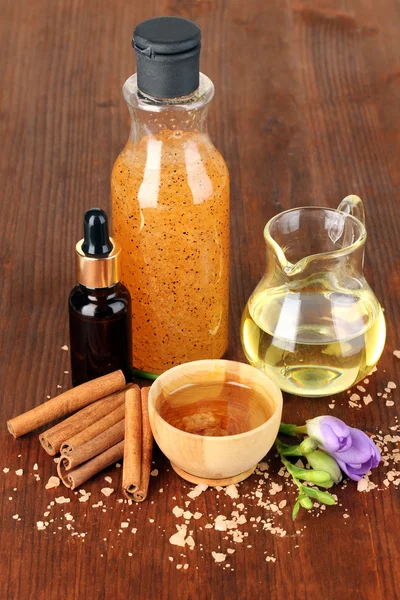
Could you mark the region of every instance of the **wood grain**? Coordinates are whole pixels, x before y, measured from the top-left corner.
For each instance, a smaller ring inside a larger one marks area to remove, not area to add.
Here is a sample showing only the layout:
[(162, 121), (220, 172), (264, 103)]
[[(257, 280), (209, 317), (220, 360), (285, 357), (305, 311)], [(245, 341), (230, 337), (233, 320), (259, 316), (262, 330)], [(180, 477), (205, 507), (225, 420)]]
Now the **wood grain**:
[[(100, 476), (83, 487), (92, 494), (88, 503), (80, 503), (71, 492), (43, 489), (56, 466), (41, 449), (35, 433), (15, 441), (6, 431), (6, 420), (70, 386), (69, 355), (60, 348), (67, 342), (67, 296), (74, 283), (73, 247), (80, 235), (83, 210), (96, 205), (109, 210), (109, 176), (113, 162), (128, 136), (129, 118), (119, 90), (135, 67), (130, 41), (134, 25), (143, 19), (166, 13), (194, 19), (203, 30), (202, 68), (216, 83), (216, 95), (210, 114), (210, 133), (227, 160), (232, 173), (232, 219), (231, 338), (228, 358), (243, 360), (239, 337), (240, 316), (246, 301), (266, 267), (262, 231), (266, 221), (282, 209), (309, 204), (336, 206), (347, 193), (356, 193), (365, 201), (368, 231), (366, 276), (385, 308), (388, 325), (387, 347), (368, 388), (375, 401), (359, 410), (349, 408), (346, 394), (337, 397), (335, 411), (329, 411), (330, 399), (310, 400), (286, 396), (283, 420), (297, 422), (328, 411), (370, 432), (394, 426), (399, 392), (393, 391), (394, 408), (375, 397), (390, 380), (400, 383), (400, 362), (391, 353), (400, 346), (398, 334), (400, 279), (399, 238), (400, 67), (398, 45), (400, 6), (396, 0), (286, 0), (282, 2), (247, 0), (126, 1), (80, 0), (2, 0), (0, 25), (1, 73), (0, 119), (1, 159), (1, 208), (0, 415), (2, 422), (0, 468), (10, 467), (10, 473), (0, 473), (2, 524), (0, 530), (0, 598), (22, 600), (152, 598), (206, 599), (235, 598), (373, 599), (398, 597), (400, 558), (396, 519), (400, 506), (399, 491), (392, 485), (386, 490), (360, 494), (353, 483), (338, 493), (351, 518), (344, 520), (342, 507), (330, 508), (318, 518), (303, 514), (293, 526), (288, 508), (280, 520), (288, 533), (283, 539), (260, 531), (246, 544), (236, 544), (228, 570), (215, 563), (210, 553), (226, 546), (222, 533), (203, 528), (195, 548), (183, 557), (167, 540), (176, 530), (172, 507), (184, 505), (189, 487), (174, 474), (160, 454), (154, 456), (159, 475), (152, 479), (148, 501), (133, 507), (117, 503), (120, 491), (106, 500), (99, 490), (105, 486), (121, 489), (121, 469), (110, 468), (111, 485)], [(190, 506), (207, 516), (233, 509), (229, 498), (205, 492)], [(50, 507), (55, 520), (44, 532), (36, 529), (51, 499), (64, 494), (73, 498), (69, 504)], [(75, 530), (86, 537), (71, 536), (62, 517), (67, 511), (73, 513)], [(137, 534), (119, 533), (120, 525), (128, 517)], [(239, 486), (242, 498), (255, 484), (251, 480)], [(252, 505), (248, 515), (265, 517), (263, 509)], [(106, 512), (90, 507), (101, 499), (108, 505)], [(386, 472), (382, 466), (374, 477), (381, 485)], [(188, 570), (176, 570), (177, 562), (189, 562)], [(273, 460), (270, 469), (277, 481), (278, 464)], [(33, 477), (33, 463), (38, 463), (39, 483)], [(276, 562), (266, 562), (264, 552), (276, 556)], [(14, 472), (23, 467), (22, 478)]]

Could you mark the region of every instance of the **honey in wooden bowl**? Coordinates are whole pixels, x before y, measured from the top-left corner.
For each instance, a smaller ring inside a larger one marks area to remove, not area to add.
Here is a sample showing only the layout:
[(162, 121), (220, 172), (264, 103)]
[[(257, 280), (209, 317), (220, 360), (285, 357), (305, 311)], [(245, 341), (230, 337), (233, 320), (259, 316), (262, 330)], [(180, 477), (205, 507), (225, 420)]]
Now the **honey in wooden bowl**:
[(278, 432), (282, 410), (282, 394), (275, 382), (252, 366), (228, 360), (201, 360), (183, 364), (164, 372), (151, 386), (149, 396), (149, 418), (154, 437), (162, 452), (170, 459), (173, 469), (183, 478), (193, 483), (204, 483), (208, 485), (225, 485), (241, 481), (253, 472), (257, 463), (265, 456), (272, 446)]
[(259, 392), (239, 383), (227, 381), (222, 383), (191, 384), (183, 386), (164, 396), (160, 404), (159, 413), (161, 417), (171, 425), (176, 428), (189, 433), (205, 436), (227, 436), (243, 433), (259, 427), (271, 417), (272, 411), (265, 403)]

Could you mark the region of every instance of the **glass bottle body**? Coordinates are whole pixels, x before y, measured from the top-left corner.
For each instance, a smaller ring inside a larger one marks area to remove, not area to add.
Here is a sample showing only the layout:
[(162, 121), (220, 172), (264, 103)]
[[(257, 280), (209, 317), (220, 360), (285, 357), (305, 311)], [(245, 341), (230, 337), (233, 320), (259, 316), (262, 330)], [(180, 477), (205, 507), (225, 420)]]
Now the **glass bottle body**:
[[(242, 318), (241, 335), (243, 349), (250, 364), (271, 375), (283, 390), (300, 396), (319, 397), (344, 391), (368, 375), (379, 359), (384, 347), (386, 332), (385, 322), (381, 306), (365, 279), (363, 273), (364, 246), (366, 237), (362, 204), (360, 200), (350, 196), (342, 202), (338, 210), (309, 207), (289, 210), (273, 218), (267, 225), (264, 232), (268, 254), (268, 270), (249, 299)], [(355, 207), (360, 210), (354, 217)], [(348, 205), (351, 211), (344, 211)]]
[(135, 366), (140, 369), (160, 373), (176, 364), (204, 358), (220, 358), (226, 351), (228, 340), (229, 232), (229, 174), (223, 158), (210, 141), (206, 126), (207, 107), (213, 95), (213, 84), (202, 74), (198, 91), (186, 98), (163, 100), (145, 97), (137, 89), (135, 75), (123, 86), (132, 121), (131, 134), (125, 147), (115, 162), (111, 182), (114, 237), (122, 244), (122, 279), (131, 294), (134, 319), (132, 325), (133, 357)]
[(76, 285), (71, 292), (69, 299), (70, 344), (72, 381), (75, 386), (119, 369), (123, 371), (127, 381), (131, 378), (132, 361), (131, 338), (131, 306), (129, 293), (123, 284), (118, 283), (109, 288), (90, 289), (80, 284)]

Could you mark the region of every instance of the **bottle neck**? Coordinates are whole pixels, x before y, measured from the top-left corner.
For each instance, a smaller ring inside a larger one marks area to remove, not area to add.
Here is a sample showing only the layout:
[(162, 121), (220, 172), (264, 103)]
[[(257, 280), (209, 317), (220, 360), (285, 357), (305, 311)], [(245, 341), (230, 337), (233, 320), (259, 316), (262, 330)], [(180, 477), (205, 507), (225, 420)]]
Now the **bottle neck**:
[(110, 287), (93, 289), (85, 286), (81, 284), (78, 284), (85, 295), (93, 302), (107, 302), (115, 298), (118, 294), (119, 287), (120, 283), (118, 282)]
[(137, 86), (137, 77), (135, 73), (124, 83), (123, 94), (128, 106), (131, 118), (131, 125), (130, 138), (132, 142), (138, 142), (144, 137), (153, 137), (160, 139), (167, 131), (169, 135), (174, 134), (178, 137), (185, 132), (193, 132), (208, 138), (207, 121), (208, 106), (213, 97), (214, 87), (210, 79), (204, 75), (200, 73), (200, 85), (196, 91), (188, 96), (164, 99), (151, 97), (142, 93)]

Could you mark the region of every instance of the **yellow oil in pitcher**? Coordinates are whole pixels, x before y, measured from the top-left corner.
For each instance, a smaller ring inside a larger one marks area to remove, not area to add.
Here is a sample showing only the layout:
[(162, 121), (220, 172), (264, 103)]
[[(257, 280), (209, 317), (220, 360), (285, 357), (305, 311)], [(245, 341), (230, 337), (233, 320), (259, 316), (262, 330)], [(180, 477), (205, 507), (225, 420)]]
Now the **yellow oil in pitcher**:
[(284, 286), (256, 291), (250, 299), (243, 315), (241, 332), (243, 349), (249, 362), (275, 379), (282, 390), (295, 394), (318, 397), (338, 393), (350, 387), (367, 375), (379, 359), (385, 342), (385, 323), (381, 307), (370, 289), (348, 290), (344, 293), (328, 289), (321, 280), (315, 287), (318, 291), (290, 291)]

